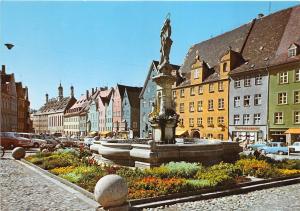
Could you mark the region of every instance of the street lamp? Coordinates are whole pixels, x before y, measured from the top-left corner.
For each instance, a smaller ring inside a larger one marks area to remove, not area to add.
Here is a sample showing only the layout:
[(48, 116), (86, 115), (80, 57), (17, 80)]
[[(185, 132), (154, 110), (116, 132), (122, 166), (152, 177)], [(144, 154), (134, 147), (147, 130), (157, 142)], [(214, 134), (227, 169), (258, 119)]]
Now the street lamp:
[(5, 43), (7, 44), (3, 44), (8, 48), (6, 49), (11, 50), (14, 46), (14, 45), (10, 43)]

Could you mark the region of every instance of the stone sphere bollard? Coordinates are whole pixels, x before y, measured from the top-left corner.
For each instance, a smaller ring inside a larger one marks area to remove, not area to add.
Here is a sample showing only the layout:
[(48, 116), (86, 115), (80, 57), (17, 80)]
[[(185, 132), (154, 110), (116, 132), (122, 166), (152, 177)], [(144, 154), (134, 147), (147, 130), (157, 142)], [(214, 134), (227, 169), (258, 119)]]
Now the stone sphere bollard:
[(17, 160), (19, 160), (25, 157), (26, 153), (25, 149), (22, 147), (15, 147), (17, 148), (13, 149), (12, 153), (12, 157)]
[(105, 208), (109, 208), (118, 207), (125, 205), (127, 201), (128, 189), (126, 181), (121, 177), (119, 175), (111, 174), (112, 175), (107, 175), (101, 178), (97, 183), (95, 187), (94, 194), (96, 201)]

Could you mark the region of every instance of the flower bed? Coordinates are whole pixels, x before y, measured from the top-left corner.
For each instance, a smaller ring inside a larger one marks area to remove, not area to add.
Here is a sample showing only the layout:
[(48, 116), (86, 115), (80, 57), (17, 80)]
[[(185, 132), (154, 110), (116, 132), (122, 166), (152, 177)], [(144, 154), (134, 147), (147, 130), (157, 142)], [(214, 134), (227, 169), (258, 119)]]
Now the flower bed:
[(280, 162), (262, 156), (257, 158), (249, 156), (242, 158), (233, 164), (223, 162), (209, 167), (205, 167), (198, 163), (174, 162), (151, 169), (146, 169), (142, 170), (137, 168), (134, 169), (126, 167), (103, 165), (98, 165), (89, 152), (82, 149), (80, 150), (63, 150), (51, 153), (39, 153), (27, 157), (26, 160), (87, 190), (93, 192), (97, 181), (102, 177), (108, 174), (117, 174), (125, 178), (128, 184), (129, 190), (129, 199), (138, 199), (200, 190), (204, 188), (212, 188), (220, 186), (231, 186), (236, 184), (245, 182), (250, 180), (245, 176), (253, 176), (261, 178), (272, 178), (295, 175), (300, 175), (300, 160), (284, 160)]

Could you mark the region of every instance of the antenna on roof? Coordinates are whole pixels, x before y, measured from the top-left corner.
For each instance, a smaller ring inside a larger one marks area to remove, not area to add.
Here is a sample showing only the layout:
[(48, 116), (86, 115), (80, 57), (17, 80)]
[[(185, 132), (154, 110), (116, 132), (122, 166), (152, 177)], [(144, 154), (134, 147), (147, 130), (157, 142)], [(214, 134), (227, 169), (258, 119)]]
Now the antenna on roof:
[(268, 14), (272, 13), (271, 12), (271, 2), (270, 0), (268, 7)]

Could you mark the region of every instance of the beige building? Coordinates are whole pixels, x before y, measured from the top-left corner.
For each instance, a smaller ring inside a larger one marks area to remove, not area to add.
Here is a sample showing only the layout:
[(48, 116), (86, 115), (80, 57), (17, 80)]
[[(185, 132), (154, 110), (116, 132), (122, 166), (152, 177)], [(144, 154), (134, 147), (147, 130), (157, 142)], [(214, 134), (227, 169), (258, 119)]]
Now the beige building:
[(33, 115), (33, 121), (34, 129), (36, 133), (47, 133), (51, 134), (58, 133), (63, 133), (64, 131), (64, 115), (67, 109), (71, 107), (76, 101), (74, 97), (74, 89), (72, 85), (71, 88), (71, 93), (69, 97), (63, 97), (63, 88), (60, 83), (60, 85), (58, 88), (58, 97), (50, 99), (48, 98), (48, 94), (46, 94), (46, 101), (44, 105)]

